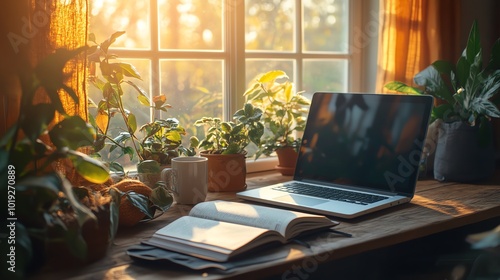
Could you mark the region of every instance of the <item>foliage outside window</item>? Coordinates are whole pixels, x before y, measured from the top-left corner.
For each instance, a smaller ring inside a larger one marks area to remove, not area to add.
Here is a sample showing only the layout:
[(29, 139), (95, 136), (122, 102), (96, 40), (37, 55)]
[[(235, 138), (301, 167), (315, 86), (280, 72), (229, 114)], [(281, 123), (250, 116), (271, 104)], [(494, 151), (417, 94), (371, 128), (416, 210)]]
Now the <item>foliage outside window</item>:
[[(188, 137), (184, 137), (187, 142), (190, 136), (202, 137), (203, 130), (193, 125), (195, 121), (206, 116), (230, 120), (232, 115), (244, 102), (243, 94), (249, 83), (259, 74), (276, 69), (285, 71), (299, 90), (304, 90), (307, 97), (317, 90), (348, 91), (350, 61), (349, 46), (350, 0), (340, 0), (297, 1), (293, 0), (270, 1), (266, 0), (145, 0), (128, 1), (108, 0), (92, 0), (90, 8), (90, 32), (94, 33), (98, 41), (103, 40), (116, 31), (126, 31), (116, 42), (112, 50), (125, 62), (133, 64), (142, 77), (138, 84), (153, 97), (164, 94), (172, 107), (166, 113), (145, 109), (136, 101), (133, 88), (125, 88), (123, 99), (129, 109), (135, 114), (139, 126), (155, 119), (176, 118), (186, 130)], [(89, 88), (90, 98), (97, 98), (99, 93)], [(110, 129), (120, 130), (119, 123), (111, 124)]]

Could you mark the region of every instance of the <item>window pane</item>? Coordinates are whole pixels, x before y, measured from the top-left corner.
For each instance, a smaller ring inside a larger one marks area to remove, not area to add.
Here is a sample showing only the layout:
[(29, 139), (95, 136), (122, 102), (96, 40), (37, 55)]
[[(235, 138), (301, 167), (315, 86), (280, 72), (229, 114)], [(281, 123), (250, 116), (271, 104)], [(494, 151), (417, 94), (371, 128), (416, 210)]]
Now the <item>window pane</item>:
[(304, 15), (303, 24), (304, 40), (303, 47), (304, 51), (322, 51), (346, 53), (348, 51), (349, 11), (348, 7), (349, 5), (348, 0), (303, 0), (303, 7)]
[(159, 30), (160, 49), (181, 49), (218, 50), (222, 50), (222, 42), (223, 34), (222, 29), (223, 9), (222, 0), (158, 0)]
[(248, 84), (260, 74), (265, 73), (272, 70), (283, 70), (288, 76), (290, 81), (293, 81), (293, 77), (294, 61), (292, 60), (273, 60), (265, 59), (267, 60), (261, 59), (246, 59), (246, 84)]
[(98, 44), (103, 41), (116, 31), (126, 31), (126, 34), (121, 36), (113, 45), (114, 48), (141, 49), (150, 49), (151, 33), (144, 30), (150, 30), (150, 0), (121, 1), (113, 0), (91, 0), (90, 5), (91, 15), (89, 21), (89, 30), (96, 35)]
[(294, 43), (294, 34), (295, 26), (294, 22), (295, 16), (295, 0), (245, 0), (245, 32), (246, 50), (291, 51), (295, 50)]
[(348, 88), (348, 65), (347, 60), (341, 59), (324, 59), (320, 60), (305, 60), (303, 70), (304, 84), (303, 88), (307, 94), (311, 94), (317, 91), (333, 91), (346, 92)]
[[(187, 130), (188, 136), (196, 135), (198, 138), (203, 137), (196, 131), (203, 131), (193, 126), (194, 122), (204, 116), (217, 117), (222, 118), (223, 94), (223, 60), (160, 60), (161, 74), (160, 78), (161, 93), (166, 95), (168, 104), (173, 106), (167, 113), (162, 113), (161, 118), (167, 118), (174, 117), (178, 119), (181, 126)], [(184, 139), (184, 143), (189, 139)]]

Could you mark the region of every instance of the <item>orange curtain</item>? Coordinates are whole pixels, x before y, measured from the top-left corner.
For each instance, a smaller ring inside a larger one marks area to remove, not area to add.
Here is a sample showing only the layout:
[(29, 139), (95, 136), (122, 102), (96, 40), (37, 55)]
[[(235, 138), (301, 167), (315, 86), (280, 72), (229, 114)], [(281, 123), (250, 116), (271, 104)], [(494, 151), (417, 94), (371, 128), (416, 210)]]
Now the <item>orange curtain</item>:
[(459, 5), (460, 1), (450, 0), (380, 0), (380, 12), (382, 16), (379, 35), (378, 68), (376, 90), (380, 92), (388, 92), (383, 88), (385, 84), (392, 81), (399, 81), (413, 86), (413, 76), (436, 60), (441, 59), (453, 61), (458, 58), (460, 52), (459, 45), (459, 15), (460, 9)]
[[(33, 67), (43, 58), (57, 49), (63, 47), (71, 49), (86, 45), (88, 0), (22, 0), (18, 1), (6, 1), (0, 10), (0, 36), (5, 39), (0, 41), (0, 91), (0, 135), (4, 134), (9, 127), (17, 120), (19, 113), (19, 105), (21, 90), (18, 77)], [(66, 112), (71, 115), (78, 115), (87, 120), (87, 98), (85, 88), (85, 56), (83, 55), (69, 62), (65, 70), (68, 77), (66, 84), (75, 90), (79, 98), (77, 103), (62, 93), (61, 96)], [(47, 98), (44, 92), (39, 92), (34, 103), (47, 102)], [(55, 119), (60, 121), (60, 115)]]

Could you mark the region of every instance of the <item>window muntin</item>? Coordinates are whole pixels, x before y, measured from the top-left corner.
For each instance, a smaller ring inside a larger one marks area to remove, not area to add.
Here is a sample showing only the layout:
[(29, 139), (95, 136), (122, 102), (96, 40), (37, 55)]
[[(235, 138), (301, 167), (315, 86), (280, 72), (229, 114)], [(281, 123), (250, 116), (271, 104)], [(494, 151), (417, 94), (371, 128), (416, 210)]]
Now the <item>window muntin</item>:
[(305, 90), (308, 95), (315, 91), (346, 91), (351, 89), (353, 68), (353, 54), (349, 52), (351, 12), (353, 0), (283, 0), (279, 1), (259, 0), (147, 0), (128, 1), (108, 0), (91, 0), (90, 32), (95, 33), (99, 43), (117, 30), (123, 30), (127, 33), (118, 39), (113, 50), (121, 59), (141, 59), (149, 62), (144, 65), (137, 65), (138, 60), (131, 60), (143, 77), (141, 84), (152, 96), (163, 94), (167, 96), (167, 102), (174, 107), (167, 113), (154, 112), (143, 108), (131, 108), (135, 115), (140, 115), (139, 126), (147, 121), (147, 114), (151, 112), (150, 119), (173, 117), (178, 118), (190, 135), (200, 135), (192, 123), (200, 116), (222, 116), (228, 119), (243, 103), (242, 95), (248, 83), (258, 74), (274, 69), (284, 70), (295, 84), (296, 90)]

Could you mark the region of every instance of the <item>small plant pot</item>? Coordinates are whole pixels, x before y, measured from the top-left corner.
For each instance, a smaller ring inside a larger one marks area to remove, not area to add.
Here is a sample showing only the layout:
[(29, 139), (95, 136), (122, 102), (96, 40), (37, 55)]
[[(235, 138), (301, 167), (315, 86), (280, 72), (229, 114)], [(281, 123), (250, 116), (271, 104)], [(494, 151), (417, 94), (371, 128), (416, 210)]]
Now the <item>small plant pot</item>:
[(201, 152), (201, 156), (208, 158), (208, 191), (213, 192), (234, 192), (241, 191), (246, 189), (246, 158), (244, 154), (230, 154), (226, 155), (218, 154), (210, 154)]
[(481, 145), (480, 142), (479, 124), (473, 127), (463, 122), (443, 123), (440, 124), (439, 133), (434, 162), (434, 178), (439, 181), (469, 182), (475, 182), (487, 179), (493, 175), (495, 168), (495, 156), (491, 131), (487, 135), (491, 137), (486, 140), (486, 145)]
[(298, 154), (294, 148), (292, 147), (283, 147), (285, 148), (280, 148), (276, 150), (276, 151), (278, 158), (279, 164), (274, 168), (277, 170), (284, 176), (293, 176), (295, 171), (295, 167), (297, 162)]

